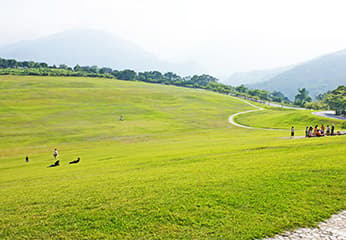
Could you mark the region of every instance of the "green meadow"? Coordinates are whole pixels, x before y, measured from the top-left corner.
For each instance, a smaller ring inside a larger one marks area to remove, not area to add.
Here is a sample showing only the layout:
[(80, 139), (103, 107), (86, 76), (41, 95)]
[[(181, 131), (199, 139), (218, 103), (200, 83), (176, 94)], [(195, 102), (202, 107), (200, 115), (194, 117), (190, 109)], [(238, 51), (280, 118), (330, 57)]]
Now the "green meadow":
[[(289, 128), (293, 125), (302, 130), (308, 125), (333, 122), (313, 115), (308, 111), (267, 109), (263, 111), (239, 115), (235, 120), (245, 125), (286, 129), (287, 131), (254, 130), (235, 127), (228, 123), (228, 116), (254, 108), (235, 98), (207, 91), (154, 84), (109, 79), (58, 77), (0, 76), (0, 239), (258, 239), (298, 227), (313, 226), (341, 210), (346, 209), (346, 136), (289, 139)], [(55, 161), (52, 155), (55, 147), (59, 150), (60, 167), (46, 168)], [(72, 166), (67, 163), (81, 157), (81, 162)], [(341, 128), (343, 121), (334, 121), (337, 131)], [(25, 162), (25, 155), (29, 155), (30, 163)], [(122, 114), (125, 121), (118, 120)]]

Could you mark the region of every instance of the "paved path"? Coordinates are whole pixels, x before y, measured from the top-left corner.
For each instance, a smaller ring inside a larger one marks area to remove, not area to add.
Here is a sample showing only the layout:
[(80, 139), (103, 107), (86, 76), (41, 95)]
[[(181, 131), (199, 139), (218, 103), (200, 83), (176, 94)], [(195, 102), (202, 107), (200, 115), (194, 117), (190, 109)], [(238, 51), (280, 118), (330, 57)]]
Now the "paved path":
[(270, 130), (287, 131), (287, 129), (282, 129), (264, 128), (257, 128), (244, 125), (237, 123), (234, 120), (235, 117), (241, 114), (257, 111), (261, 111), (264, 110), (264, 109), (253, 104), (245, 100), (238, 98), (235, 99), (242, 101), (247, 104), (257, 109), (245, 111), (236, 113), (230, 116), (229, 118), (229, 122), (233, 125), (239, 127), (250, 129), (265, 130)]
[[(264, 128), (260, 128), (252, 127), (240, 124), (235, 122), (234, 119), (238, 115), (251, 112), (264, 110), (264, 108), (259, 107), (243, 99), (239, 98), (233, 97), (255, 108), (257, 109), (251, 110), (236, 113), (230, 116), (229, 118), (229, 122), (233, 125), (239, 127), (250, 129), (265, 130), (266, 130), (289, 131), (286, 129), (282, 129)], [(322, 111), (318, 112), (312, 112), (312, 114), (323, 117), (326, 117), (336, 119), (346, 120), (346, 118), (345, 117), (337, 116), (335, 115), (335, 111)], [(266, 103), (267, 105), (277, 107), (300, 110), (307, 110), (309, 109), (302, 108), (290, 107), (273, 103)]]
[(346, 240), (346, 211), (341, 212), (341, 213), (334, 215), (329, 219), (325, 222), (319, 224), (317, 228), (301, 228), (294, 231), (288, 231), (282, 234), (274, 236), (274, 238), (268, 238), (265, 240), (304, 240), (308, 239), (317, 240)]
[[(319, 111), (317, 112), (312, 112), (313, 115), (315, 115), (328, 118), (343, 120), (346, 120), (346, 117), (338, 116), (336, 115), (335, 111)], [(310, 110), (305, 108), (291, 107), (274, 103), (268, 102), (265, 103), (265, 104), (270, 106), (283, 108), (288, 109), (305, 110)]]
[(335, 115), (335, 111), (321, 111), (317, 112), (312, 112), (312, 114), (323, 117), (331, 118), (336, 119), (342, 120), (346, 120), (346, 117), (339, 116)]

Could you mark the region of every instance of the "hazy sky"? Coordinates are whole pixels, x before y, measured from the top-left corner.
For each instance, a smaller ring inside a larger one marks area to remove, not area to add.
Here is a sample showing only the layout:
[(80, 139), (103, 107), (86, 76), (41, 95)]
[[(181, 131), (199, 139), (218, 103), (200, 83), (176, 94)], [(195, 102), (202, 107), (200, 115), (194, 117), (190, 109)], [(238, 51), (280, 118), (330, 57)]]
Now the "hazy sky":
[(133, 42), (163, 59), (180, 62), (189, 61), (198, 63), (204, 66), (209, 73), (219, 76), (229, 75), (233, 72), (270, 68), (288, 65), (307, 60), (320, 55), (346, 48), (346, 1), (326, 0), (240, 0), (236, 1), (226, 0), (113, 0), (0, 0), (0, 45), (27, 39), (32, 39), (69, 29), (86, 27), (108, 31)]

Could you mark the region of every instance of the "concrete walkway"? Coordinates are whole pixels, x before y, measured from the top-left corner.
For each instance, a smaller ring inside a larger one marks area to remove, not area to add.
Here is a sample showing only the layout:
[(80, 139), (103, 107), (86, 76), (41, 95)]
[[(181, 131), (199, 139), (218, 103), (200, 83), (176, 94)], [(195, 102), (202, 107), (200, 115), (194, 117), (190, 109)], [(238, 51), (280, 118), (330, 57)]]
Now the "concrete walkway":
[(334, 215), (329, 219), (325, 222), (319, 224), (317, 228), (301, 228), (294, 231), (288, 231), (282, 234), (276, 236), (272, 238), (268, 238), (265, 240), (304, 240), (308, 239), (315, 240), (346, 240), (346, 211), (341, 212), (341, 213)]
[(237, 123), (234, 120), (235, 117), (241, 114), (243, 114), (256, 111), (261, 111), (265, 109), (260, 107), (259, 107), (243, 99), (237, 98), (236, 99), (241, 101), (257, 109), (245, 111), (236, 113), (230, 116), (229, 118), (229, 122), (233, 125), (235, 126), (244, 128), (249, 129), (266, 130), (272, 130), (283, 131), (287, 131), (287, 129), (282, 129), (264, 128), (257, 128), (244, 125)]
[(317, 112), (312, 112), (312, 114), (323, 117), (331, 118), (336, 119), (342, 120), (346, 120), (346, 117), (339, 116), (335, 115), (335, 111), (321, 111)]

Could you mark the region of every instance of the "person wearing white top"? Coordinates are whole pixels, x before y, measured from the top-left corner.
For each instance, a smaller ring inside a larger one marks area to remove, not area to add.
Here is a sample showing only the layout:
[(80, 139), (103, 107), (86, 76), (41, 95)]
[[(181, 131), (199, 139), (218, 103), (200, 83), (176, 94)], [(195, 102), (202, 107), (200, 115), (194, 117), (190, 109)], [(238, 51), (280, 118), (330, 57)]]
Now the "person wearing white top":
[(56, 148), (55, 147), (53, 155), (56, 160), (58, 156), (58, 152)]

